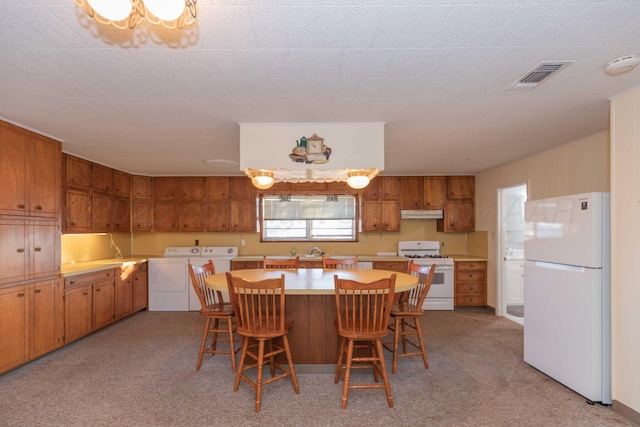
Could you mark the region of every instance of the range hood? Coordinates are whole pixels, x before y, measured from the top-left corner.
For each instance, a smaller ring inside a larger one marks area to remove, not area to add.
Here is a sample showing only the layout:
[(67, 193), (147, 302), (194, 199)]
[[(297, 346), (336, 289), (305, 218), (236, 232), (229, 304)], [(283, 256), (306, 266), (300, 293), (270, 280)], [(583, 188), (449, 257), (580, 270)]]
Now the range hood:
[(443, 219), (443, 210), (401, 210), (401, 219), (419, 220), (430, 219)]

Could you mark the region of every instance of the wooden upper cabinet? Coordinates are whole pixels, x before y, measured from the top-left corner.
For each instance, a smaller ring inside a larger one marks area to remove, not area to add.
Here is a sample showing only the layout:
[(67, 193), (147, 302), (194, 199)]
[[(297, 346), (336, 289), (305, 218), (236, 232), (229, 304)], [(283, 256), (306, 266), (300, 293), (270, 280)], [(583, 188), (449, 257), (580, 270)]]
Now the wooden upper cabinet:
[(113, 206), (112, 211), (113, 215), (112, 220), (112, 231), (117, 232), (127, 232), (131, 230), (130, 223), (131, 210), (130, 207), (130, 199), (127, 197), (113, 197)]
[(447, 189), (447, 178), (444, 176), (428, 176), (424, 178), (424, 183), (423, 206), (426, 209), (444, 209)]
[(362, 191), (363, 200), (380, 200), (381, 196), (381, 177), (375, 177)]
[(230, 195), (230, 200), (235, 201), (253, 201), (255, 197), (254, 188), (249, 178), (245, 177), (229, 177)]
[(62, 155), (59, 142), (20, 128), (4, 122), (0, 121), (0, 171), (2, 171), (2, 191), (0, 191), (0, 214), (56, 217), (60, 215), (61, 205)]
[(184, 178), (180, 178), (179, 182), (180, 200), (190, 200), (203, 202), (204, 198), (205, 189), (204, 184), (204, 178), (200, 177), (188, 177)]
[(180, 223), (179, 227), (180, 231), (204, 231), (204, 204), (201, 202), (194, 202), (192, 203), (182, 203), (180, 206)]
[(65, 155), (65, 164), (64, 168), (65, 172), (65, 186), (70, 187), (88, 190), (91, 188), (92, 176), (91, 169), (91, 162), (69, 155)]
[(132, 204), (132, 231), (152, 231), (152, 202), (145, 200), (134, 200)]
[(447, 176), (447, 199), (454, 199), (475, 198), (475, 176)]
[(407, 177), (400, 177), (401, 190), (400, 195), (400, 205), (401, 209), (422, 209), (423, 187), (423, 176), (409, 176)]
[(256, 206), (255, 201), (247, 202), (243, 202), (232, 201), (230, 204), (230, 231), (238, 232), (239, 231), (256, 232)]
[(92, 189), (96, 191), (106, 192), (110, 193), (113, 188), (113, 169), (108, 167), (93, 163), (92, 166)]
[(471, 232), (475, 231), (475, 218), (474, 199), (448, 199), (445, 201), (444, 218), (437, 220), (437, 231), (444, 232)]
[(153, 183), (155, 200), (178, 200), (179, 196), (179, 178), (171, 177), (164, 177), (160, 178), (153, 178)]
[(292, 183), (292, 191), (326, 191), (326, 183), (318, 182), (301, 182), (299, 183)]
[[(380, 194), (382, 200), (398, 200), (400, 196), (400, 178), (392, 176), (384, 176), (380, 178)], [(374, 179), (372, 182), (376, 180)]]
[(113, 209), (112, 199), (110, 195), (97, 193), (94, 193), (91, 197), (91, 217), (92, 221), (91, 232), (110, 232), (112, 227)]
[(92, 221), (91, 218), (91, 195), (87, 192), (75, 190), (67, 190), (65, 194), (66, 197), (64, 223), (64, 230), (68, 233), (86, 233), (91, 232)]
[(115, 170), (113, 170), (113, 194), (120, 196), (129, 197), (131, 190), (131, 176), (127, 173)]
[(155, 202), (153, 205), (153, 231), (179, 231), (179, 207), (177, 202)]
[(229, 214), (229, 203), (226, 201), (215, 202), (207, 203), (205, 209), (205, 225), (206, 231), (229, 231), (230, 227)]
[(132, 195), (134, 199), (150, 199), (152, 196), (152, 178), (143, 176), (134, 175), (132, 181), (133, 179), (133, 188)]
[(206, 177), (205, 180), (206, 195), (205, 199), (208, 201), (224, 201), (228, 200), (229, 194), (229, 178), (225, 177)]

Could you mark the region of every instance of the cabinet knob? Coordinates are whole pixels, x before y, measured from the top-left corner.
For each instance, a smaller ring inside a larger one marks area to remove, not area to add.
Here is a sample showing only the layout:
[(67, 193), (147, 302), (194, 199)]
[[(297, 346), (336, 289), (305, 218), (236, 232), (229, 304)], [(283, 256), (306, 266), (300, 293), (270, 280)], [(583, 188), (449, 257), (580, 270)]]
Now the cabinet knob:
[(41, 252), (42, 250), (42, 248), (38, 247), (34, 248), (34, 251), (37, 252)]
[(17, 208), (18, 207), (20, 209), (25, 209), (25, 205), (23, 204), (18, 204)]
[(84, 291), (83, 294), (83, 295), (87, 296), (85, 295), (88, 295), (88, 291)]
[(43, 209), (42, 206), (38, 205), (35, 207), (36, 210), (41, 211)]
[(96, 291), (96, 292), (100, 292), (101, 290), (101, 288), (97, 288)]
[(23, 253), (26, 251), (22, 248), (18, 248), (17, 251), (17, 253)]
[(19, 292), (17, 296), (20, 297), (22, 297), (26, 294), (23, 292)]
[(34, 293), (40, 293), (43, 291), (40, 289), (36, 289), (35, 288)]
[(72, 280), (68, 283), (73, 284), (77, 283), (76, 282), (75, 280)]

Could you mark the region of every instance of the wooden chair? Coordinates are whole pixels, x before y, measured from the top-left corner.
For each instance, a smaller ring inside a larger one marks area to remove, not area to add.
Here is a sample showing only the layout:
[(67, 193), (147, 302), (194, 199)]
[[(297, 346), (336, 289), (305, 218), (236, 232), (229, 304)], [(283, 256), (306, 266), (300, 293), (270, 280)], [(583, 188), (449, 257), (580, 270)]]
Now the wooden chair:
[(295, 258), (285, 259), (272, 258), (268, 258), (264, 255), (263, 262), (263, 269), (295, 269), (299, 268), (299, 258), (297, 255)]
[[(393, 407), (392, 396), (383, 354), (382, 338), (388, 333), (388, 322), (394, 295), (396, 277), (394, 273), (390, 278), (378, 280), (371, 283), (365, 283), (344, 279), (339, 279), (338, 275), (334, 275), (338, 334), (341, 339), (338, 361), (336, 367), (335, 384), (341, 376), (344, 382), (342, 396), (342, 408), (346, 409), (349, 389), (385, 388), (389, 407)], [(375, 383), (361, 384), (351, 384), (351, 368), (357, 369), (366, 368), (373, 368)], [(379, 383), (378, 375), (382, 376), (383, 384)], [(358, 354), (354, 355), (354, 348), (358, 348)], [(367, 348), (370, 352), (362, 351)]]
[[(199, 372), (204, 353), (214, 354), (230, 354), (231, 358), (232, 370), (236, 372), (236, 360), (235, 355), (237, 351), (234, 344), (234, 328), (233, 324), (234, 312), (230, 303), (224, 302), (221, 291), (215, 291), (207, 287), (205, 282), (205, 278), (216, 273), (212, 259), (209, 262), (202, 267), (194, 266), (189, 263), (188, 266), (192, 284), (201, 304), (201, 308), (200, 313), (206, 318), (196, 369)], [(218, 334), (227, 334), (227, 338), (219, 341), (229, 342), (229, 350), (221, 350), (217, 348), (218, 340)], [(206, 346), (208, 334), (212, 334), (212, 345)], [(226, 321), (226, 325), (223, 326), (219, 324), (220, 320)]]
[[(257, 281), (247, 281), (228, 272), (226, 274), (230, 297), (237, 320), (237, 333), (242, 336), (241, 354), (234, 384), (234, 393), (238, 390), (240, 379), (244, 380), (256, 389), (255, 411), (259, 413), (263, 385), (291, 376), (295, 393), (299, 395), (299, 388), (287, 336), (289, 329), (293, 324), (292, 320), (285, 318), (284, 274), (279, 278), (274, 278)], [(263, 382), (263, 366), (266, 359), (270, 365), (271, 377)], [(285, 353), (288, 366), (288, 370), (276, 361), (276, 356)], [(257, 366), (257, 374), (255, 383), (244, 372)], [(278, 345), (273, 341), (277, 338), (281, 338), (282, 345)], [(265, 342), (269, 343), (269, 350), (265, 353)], [(247, 357), (251, 358), (255, 363), (247, 364)], [(276, 377), (275, 368), (283, 372)], [(248, 344), (252, 338), (252, 345)]]
[[(425, 369), (429, 368), (427, 355), (424, 344), (419, 318), (423, 313), (422, 305), (430, 289), (433, 278), (436, 265), (426, 266), (420, 266), (414, 263), (410, 259), (407, 273), (418, 277), (418, 286), (411, 290), (401, 294), (399, 301), (393, 304), (390, 315), (393, 322), (389, 325), (389, 330), (393, 332), (393, 341), (388, 341), (383, 343), (384, 347), (393, 353), (393, 366), (392, 370), (395, 375), (397, 369), (397, 360), (401, 357), (408, 357), (421, 355), (424, 363)], [(400, 340), (402, 343), (402, 354), (399, 354), (398, 347)], [(416, 351), (408, 351), (408, 344), (418, 350)], [(414, 335), (417, 337), (417, 343), (408, 338)]]
[(348, 258), (334, 258), (323, 256), (322, 259), (324, 269), (343, 269), (341, 270), (350, 269), (358, 269), (358, 257), (356, 256)]

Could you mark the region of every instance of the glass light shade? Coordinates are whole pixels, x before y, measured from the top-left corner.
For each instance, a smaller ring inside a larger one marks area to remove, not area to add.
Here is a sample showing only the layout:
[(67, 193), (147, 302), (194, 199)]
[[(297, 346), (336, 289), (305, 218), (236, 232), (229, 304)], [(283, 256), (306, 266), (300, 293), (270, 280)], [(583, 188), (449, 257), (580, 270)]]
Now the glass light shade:
[(172, 21), (176, 20), (181, 16), (185, 9), (185, 0), (144, 0), (145, 9), (158, 18), (165, 21)]
[(92, 9), (103, 18), (113, 21), (121, 21), (128, 18), (132, 11), (132, 5), (130, 0), (87, 0)]
[(268, 189), (274, 185), (274, 179), (270, 171), (259, 171), (259, 173), (251, 179), (252, 184), (259, 189)]
[(361, 189), (366, 187), (370, 182), (370, 178), (366, 174), (358, 172), (350, 172), (347, 179), (347, 183), (351, 188), (356, 189)]

